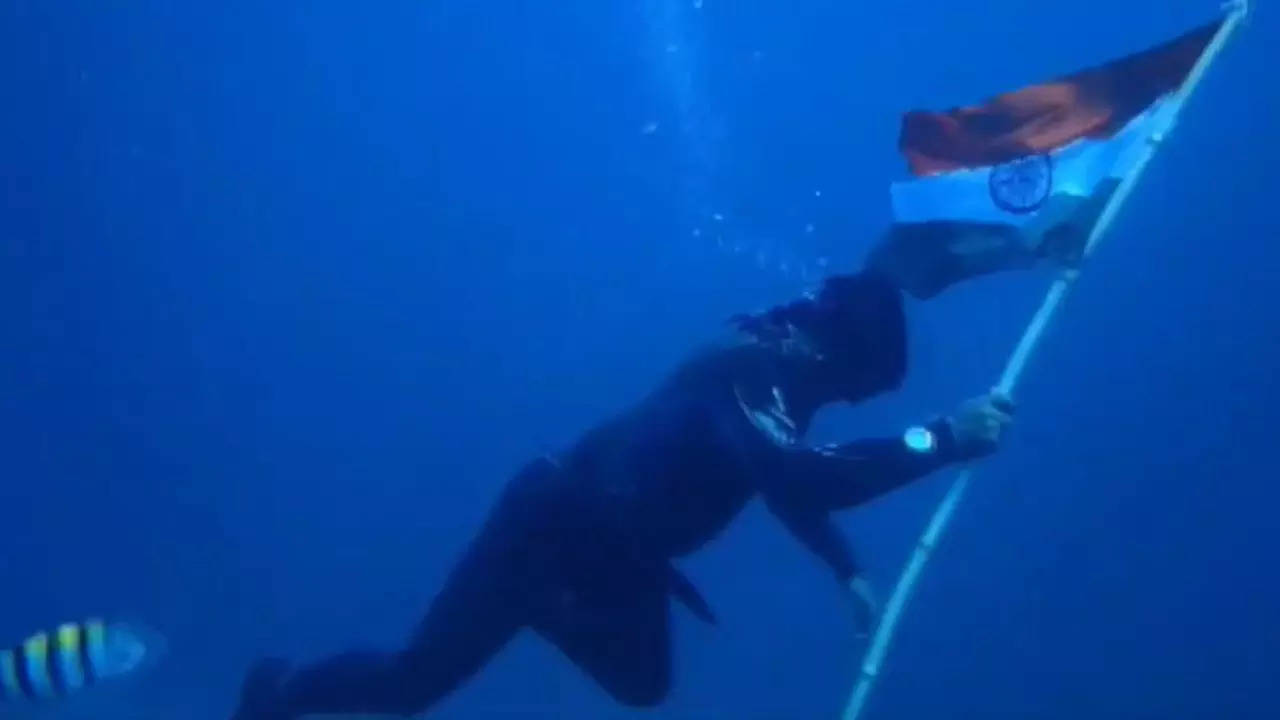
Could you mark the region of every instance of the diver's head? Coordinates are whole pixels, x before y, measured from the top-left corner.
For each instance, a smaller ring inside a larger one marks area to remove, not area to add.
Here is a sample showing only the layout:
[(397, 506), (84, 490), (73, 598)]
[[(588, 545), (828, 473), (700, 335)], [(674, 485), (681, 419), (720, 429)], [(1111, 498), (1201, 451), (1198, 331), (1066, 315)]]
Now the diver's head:
[(816, 295), (753, 316), (739, 317), (738, 326), (760, 341), (789, 348), (799, 347), (806, 360), (805, 377), (820, 385), (821, 394), (831, 399), (854, 402), (897, 388), (905, 378), (907, 362), (906, 322), (901, 291), (886, 277), (872, 269), (853, 274), (832, 276), (826, 280)]
[(864, 271), (850, 275), (838, 275), (827, 279), (817, 297), (811, 327), (806, 329), (822, 353), (825, 373), (839, 388), (843, 400), (854, 401), (897, 388), (905, 378), (907, 366), (906, 322), (901, 293), (885, 276), (873, 271)]

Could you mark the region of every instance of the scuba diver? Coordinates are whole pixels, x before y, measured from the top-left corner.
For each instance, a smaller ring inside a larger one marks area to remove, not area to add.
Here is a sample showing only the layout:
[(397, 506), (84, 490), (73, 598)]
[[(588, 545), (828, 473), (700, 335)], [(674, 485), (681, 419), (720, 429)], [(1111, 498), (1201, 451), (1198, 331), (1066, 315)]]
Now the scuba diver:
[(533, 459), (508, 481), (480, 529), (459, 559), (416, 630), (401, 649), (391, 652), (351, 651), (296, 669), (278, 658), (258, 661), (247, 674), (234, 720), (292, 720), (311, 713), (371, 713), (409, 716), (427, 710), (471, 678), (521, 630), (531, 630), (552, 644), (621, 704), (645, 708), (662, 702), (671, 687), (670, 597), (707, 623), (716, 622), (712, 610), (691, 581), (671, 563), (710, 542), (757, 495), (795, 538), (826, 564), (860, 610), (859, 623), (865, 631), (873, 620), (873, 600), (849, 544), (832, 519), (832, 512), (860, 505), (950, 465), (993, 453), (1014, 411), (1008, 398), (993, 393), (964, 403), (953, 413), (888, 436), (817, 447), (801, 442), (817, 410), (832, 403), (855, 403), (899, 387), (907, 372), (907, 336), (903, 292), (925, 297), (958, 279), (1011, 267), (1005, 254), (987, 263), (937, 252), (928, 258), (891, 239), (861, 272), (828, 278), (817, 294), (763, 312), (733, 317), (737, 340), (693, 354), (641, 402), (593, 428), (561, 456)]

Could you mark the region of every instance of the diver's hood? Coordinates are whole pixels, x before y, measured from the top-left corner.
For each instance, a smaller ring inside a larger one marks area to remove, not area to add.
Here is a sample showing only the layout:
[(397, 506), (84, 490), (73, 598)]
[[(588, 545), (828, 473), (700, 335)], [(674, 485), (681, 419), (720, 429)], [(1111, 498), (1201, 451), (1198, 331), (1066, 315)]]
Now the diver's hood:
[(897, 388), (905, 378), (907, 367), (907, 335), (902, 296), (897, 287), (884, 276), (874, 271), (864, 271), (856, 274), (831, 276), (817, 294), (758, 314), (736, 318), (739, 328), (753, 337), (755, 341), (775, 348), (785, 355), (799, 358), (806, 374), (804, 380), (819, 384), (822, 395), (834, 400), (854, 402)]

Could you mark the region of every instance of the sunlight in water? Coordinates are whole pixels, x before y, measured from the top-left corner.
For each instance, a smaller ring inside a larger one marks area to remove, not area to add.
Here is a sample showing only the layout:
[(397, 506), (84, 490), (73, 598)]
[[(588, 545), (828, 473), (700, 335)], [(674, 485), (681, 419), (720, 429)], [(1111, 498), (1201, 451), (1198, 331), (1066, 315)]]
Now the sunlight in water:
[[(645, 0), (642, 7), (645, 59), (652, 72), (655, 106), (650, 116), (636, 123), (642, 138), (659, 138), (674, 145), (682, 160), (677, 185), (684, 199), (689, 242), (717, 250), (751, 267), (807, 283), (820, 276), (826, 261), (802, 251), (794, 240), (812, 236), (818, 229), (813, 222), (800, 222), (790, 231), (763, 231), (747, 219), (732, 216), (732, 198), (726, 197), (721, 176), (721, 159), (726, 151), (726, 123), (723, 114), (713, 105), (708, 85), (705, 23), (711, 22), (712, 12), (701, 0)], [(743, 71), (762, 60), (762, 53), (756, 50), (744, 58)], [(818, 189), (810, 197), (819, 199), (823, 193)]]

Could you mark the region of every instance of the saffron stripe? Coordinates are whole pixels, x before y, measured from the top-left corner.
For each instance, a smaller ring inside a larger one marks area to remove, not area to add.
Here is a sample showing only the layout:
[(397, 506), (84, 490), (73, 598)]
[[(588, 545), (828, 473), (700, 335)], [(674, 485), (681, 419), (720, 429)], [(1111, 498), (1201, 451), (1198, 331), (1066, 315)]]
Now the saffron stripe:
[(1221, 27), (1222, 20), (1216, 20), (1156, 47), (1063, 77), (990, 98), (978, 105), (941, 112), (912, 111), (903, 116), (899, 145), (915, 175), (928, 175), (963, 168), (999, 164), (1030, 155), (1052, 152), (1083, 138), (1107, 139), (1160, 97), (1178, 89)]
[[(1052, 186), (1046, 189), (1050, 197), (1086, 199), (1106, 184), (1108, 179), (1122, 177), (1131, 172), (1147, 142), (1167, 131), (1181, 104), (1177, 98), (1163, 98), (1134, 119), (1109, 141), (1083, 140), (1052, 154)], [(1014, 214), (999, 206), (993, 198), (990, 183), (992, 167), (960, 170), (893, 183), (890, 190), (894, 220), (900, 223), (916, 223), (938, 221), (959, 221), (1023, 226), (1040, 224), (1043, 213)], [(1048, 203), (1048, 210), (1056, 203)]]

